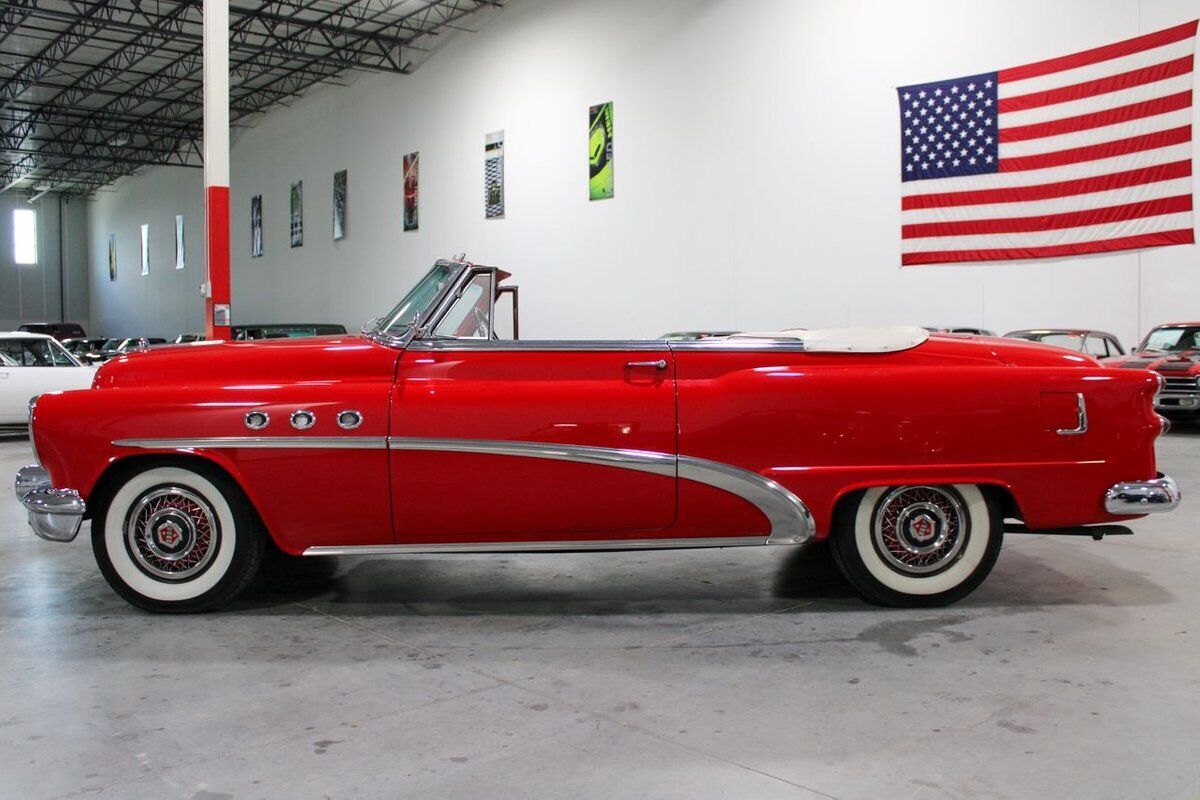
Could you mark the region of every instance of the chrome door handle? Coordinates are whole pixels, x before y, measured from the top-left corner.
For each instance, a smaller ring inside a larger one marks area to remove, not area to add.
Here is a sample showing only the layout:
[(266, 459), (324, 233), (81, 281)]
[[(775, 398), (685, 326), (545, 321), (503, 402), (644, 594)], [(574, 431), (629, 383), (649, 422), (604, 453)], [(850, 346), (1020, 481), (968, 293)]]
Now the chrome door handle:
[(653, 361), (632, 361), (625, 364), (625, 368), (652, 368), (660, 370), (665, 370), (668, 366), (668, 362), (664, 359), (661, 359)]

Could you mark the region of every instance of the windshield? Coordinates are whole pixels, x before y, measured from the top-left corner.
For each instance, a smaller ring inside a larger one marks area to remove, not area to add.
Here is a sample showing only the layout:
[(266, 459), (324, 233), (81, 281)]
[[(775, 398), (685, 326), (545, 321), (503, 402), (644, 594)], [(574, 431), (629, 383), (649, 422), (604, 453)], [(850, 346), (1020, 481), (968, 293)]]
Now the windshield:
[(1044, 332), (1022, 332), (1011, 335), (1015, 338), (1021, 338), (1056, 346), (1075, 351), (1083, 351), (1083, 336), (1075, 332), (1054, 331)]
[(1200, 349), (1200, 327), (1194, 326), (1165, 326), (1153, 329), (1139, 349), (1157, 351), (1174, 352)]
[(438, 263), (432, 268), (400, 302), (397, 306), (381, 319), (374, 331), (391, 336), (399, 336), (407, 332), (431, 306), (456, 272), (454, 265)]

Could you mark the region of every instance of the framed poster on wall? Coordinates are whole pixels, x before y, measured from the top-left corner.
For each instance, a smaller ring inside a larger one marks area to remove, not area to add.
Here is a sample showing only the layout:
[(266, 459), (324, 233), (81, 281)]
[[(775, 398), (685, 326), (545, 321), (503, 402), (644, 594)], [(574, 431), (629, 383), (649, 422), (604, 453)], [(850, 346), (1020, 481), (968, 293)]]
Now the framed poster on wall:
[(149, 273), (149, 224), (142, 224), (140, 227), (140, 243), (141, 275), (146, 277)]
[(347, 170), (341, 170), (334, 173), (333, 180), (332, 215), (332, 237), (334, 241), (339, 241), (345, 237), (346, 231)]
[(589, 107), (589, 200), (613, 198), (614, 194), (613, 165), (613, 104), (611, 101)]
[(111, 233), (108, 240), (108, 266), (110, 282), (115, 282), (117, 275), (117, 262), (116, 239), (116, 233)]
[(290, 244), (291, 248), (301, 247), (303, 243), (303, 181), (298, 181), (291, 184), (290, 193)]
[(180, 270), (185, 269), (185, 252), (184, 229), (184, 216), (180, 214), (175, 216), (175, 244), (176, 252), (175, 269)]
[(504, 130), (486, 134), (484, 152), (485, 163), (484, 176), (485, 200), (485, 218), (502, 218), (505, 213), (504, 182)]
[(256, 195), (251, 198), (250, 220), (251, 236), (251, 258), (260, 258), (263, 254), (263, 212), (262, 195)]
[(403, 231), (418, 231), (419, 223), (419, 152), (413, 152), (403, 156)]

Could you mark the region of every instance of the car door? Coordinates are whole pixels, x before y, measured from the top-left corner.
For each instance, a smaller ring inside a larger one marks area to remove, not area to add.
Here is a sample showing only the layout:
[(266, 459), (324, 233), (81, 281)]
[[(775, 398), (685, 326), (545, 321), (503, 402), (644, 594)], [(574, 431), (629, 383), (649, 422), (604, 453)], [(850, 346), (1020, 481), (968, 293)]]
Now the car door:
[(537, 542), (653, 538), (672, 525), (676, 512), (676, 433), (674, 360), (665, 342), (516, 342), (495, 340), (489, 320), (495, 293), (495, 276), (467, 280), (454, 307), (429, 329), (430, 337), (413, 340), (399, 360), (392, 398), (389, 450), (395, 534), (397, 544)]

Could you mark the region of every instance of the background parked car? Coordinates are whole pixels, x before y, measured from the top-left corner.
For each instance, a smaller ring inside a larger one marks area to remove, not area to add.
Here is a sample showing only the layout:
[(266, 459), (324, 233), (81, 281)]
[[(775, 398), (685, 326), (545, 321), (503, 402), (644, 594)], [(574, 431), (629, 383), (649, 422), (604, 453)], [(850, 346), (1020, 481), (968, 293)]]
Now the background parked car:
[(922, 326), (927, 330), (934, 333), (956, 333), (986, 336), (995, 336), (994, 332), (990, 330), (976, 327), (964, 326), (948, 326), (944, 327), (930, 326)]
[(131, 337), (122, 339), (108, 339), (100, 349), (84, 355), (84, 359), (90, 363), (102, 363), (120, 354), (157, 345), (166, 344), (166, 339), (157, 337)]
[(1012, 331), (1005, 334), (1005, 338), (1016, 338), (1053, 345), (1103, 358), (1125, 355), (1125, 351), (1116, 336), (1106, 332), (1088, 329), (1028, 329)]
[(0, 333), (0, 429), (21, 429), (28, 423), (28, 404), (32, 397), (50, 391), (89, 388), (96, 371), (83, 365), (50, 335), (22, 332)]
[(726, 338), (737, 332), (735, 331), (679, 331), (664, 334), (658, 337), (660, 340), (675, 341), (694, 341), (706, 339), (721, 338)]
[(232, 326), (231, 332), (233, 340), (249, 340), (283, 338), (302, 338), (316, 336), (346, 334), (347, 330), (344, 325), (337, 324), (305, 323), (285, 323), (283, 324), (257, 325), (238, 325)]
[(170, 343), (177, 344), (191, 343), (201, 341), (205, 341), (207, 337), (203, 334), (195, 333), (183, 333), (175, 337)]
[(1150, 370), (1158, 373), (1164, 380), (1163, 389), (1155, 396), (1155, 408), (1158, 413), (1173, 419), (1189, 421), (1200, 419), (1200, 322), (1181, 322), (1157, 325), (1130, 354), (1105, 360), (1104, 365), (1109, 367)]
[(82, 358), (84, 354), (97, 351), (102, 348), (107, 339), (102, 337), (98, 338), (87, 338), (73, 337), (62, 340), (62, 343), (66, 349), (78, 358)]
[(38, 323), (29, 323), (19, 326), (18, 331), (49, 335), (61, 341), (68, 338), (80, 338), (87, 337), (83, 327), (76, 323), (64, 322), (42, 322)]

